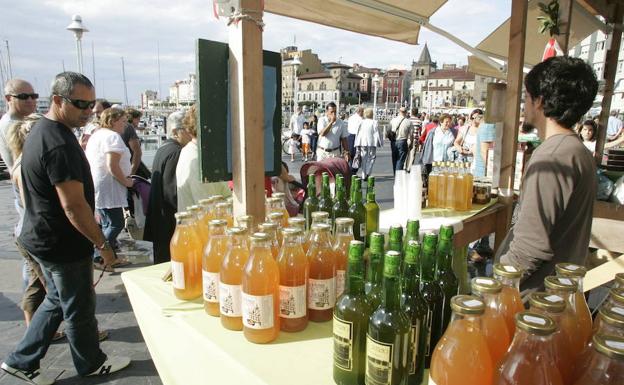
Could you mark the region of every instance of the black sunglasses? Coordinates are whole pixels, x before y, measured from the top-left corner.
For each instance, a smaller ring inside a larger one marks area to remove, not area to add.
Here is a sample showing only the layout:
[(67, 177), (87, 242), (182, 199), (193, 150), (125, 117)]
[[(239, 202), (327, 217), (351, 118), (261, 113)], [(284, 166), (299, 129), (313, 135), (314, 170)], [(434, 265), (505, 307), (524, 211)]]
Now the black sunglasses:
[(91, 101), (82, 100), (78, 99), (71, 99), (65, 96), (61, 95), (57, 95), (73, 105), (75, 107), (81, 110), (92, 109), (93, 109), (96, 103), (96, 101), (95, 100)]
[(29, 98), (35, 100), (39, 98), (39, 94), (37, 93), (21, 93), (19, 94), (9, 94), (9, 96), (14, 97), (20, 100), (26, 100)]

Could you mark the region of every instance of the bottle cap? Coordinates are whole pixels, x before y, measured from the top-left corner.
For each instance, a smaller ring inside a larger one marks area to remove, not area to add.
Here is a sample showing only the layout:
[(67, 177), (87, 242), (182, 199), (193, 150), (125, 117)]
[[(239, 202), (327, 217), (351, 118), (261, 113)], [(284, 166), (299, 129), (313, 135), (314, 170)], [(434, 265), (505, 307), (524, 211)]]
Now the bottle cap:
[(530, 294), (529, 298), (530, 306), (539, 309), (543, 310), (550, 313), (560, 313), (564, 311), (566, 307), (566, 303), (564, 299), (557, 295), (544, 292), (535, 292)]
[(178, 220), (186, 219), (190, 219), (192, 216), (191, 214), (185, 211), (181, 211), (183, 212), (178, 212), (174, 214), (174, 217)]
[(624, 288), (611, 288), (609, 292), (609, 298), (613, 301), (624, 306)]
[(312, 219), (322, 220), (326, 219), (325, 220), (329, 218), (329, 213), (324, 211), (314, 211), (316, 212), (312, 212), (311, 217), (312, 215)]
[(283, 232), (284, 236), (287, 236), (292, 235), (290, 236), (302, 235), (303, 233), (302, 229), (301, 229), (297, 227), (287, 227), (283, 229), (282, 230), (282, 234)]
[(611, 358), (619, 360), (624, 360), (624, 338), (610, 335), (598, 334), (593, 336), (593, 346), (595, 350)]
[(485, 309), (485, 304), (482, 299), (478, 297), (470, 295), (457, 295), (451, 298), (451, 308), (455, 313), (467, 315), (480, 315), (484, 313)]
[(419, 256), (421, 247), (419, 242), (415, 240), (409, 240), (406, 247), (405, 256), (405, 263), (410, 264), (416, 264)]
[(588, 270), (584, 267), (579, 265), (568, 263), (559, 263), (555, 265), (555, 267), (557, 276), (566, 277), (583, 278), (586, 274)]
[(356, 240), (352, 240), (349, 245), (348, 258), (349, 262), (362, 262), (364, 253), (365, 245), (363, 242)]
[(494, 274), (505, 278), (517, 279), (522, 277), (522, 270), (510, 265), (498, 263), (493, 266)]
[(471, 280), (471, 285), (472, 291), (477, 293), (492, 294), (496, 294), (501, 292), (502, 288), (502, 284), (497, 280), (493, 278), (485, 277), (476, 277)]
[(204, 207), (211, 206), (215, 199), (214, 198), (216, 197), (212, 196), (204, 199), (201, 199), (198, 201), (199, 205), (203, 206)]
[(608, 324), (616, 327), (619, 329), (624, 329), (624, 308), (616, 306), (603, 306), (599, 311), (598, 317), (604, 322)]
[(216, 204), (216, 208), (219, 209), (226, 209), (226, 210), (230, 208), (230, 203), (226, 202), (220, 202)]
[(374, 253), (383, 254), (384, 248), (384, 236), (382, 233), (374, 232), (370, 234), (370, 249), (372, 253)]
[(272, 197), (277, 199), (282, 200), (285, 198), (285, 193), (281, 192), (274, 192), (272, 195)]
[(244, 227), (246, 228), (253, 227), (254, 217), (251, 215), (242, 215), (237, 217), (236, 221), (239, 226), (240, 227)]
[(202, 207), (198, 205), (191, 205), (193, 206), (188, 206), (186, 211), (188, 212), (196, 215), (202, 211), (203, 211)]
[(256, 232), (250, 236), (251, 241), (253, 242), (257, 242), (268, 241), (270, 238), (268, 234), (261, 232)]
[(270, 231), (277, 231), (277, 230), (279, 226), (277, 223), (271, 222), (265, 222), (263, 223), (258, 225), (259, 229), (263, 232)]
[(214, 195), (212, 196), (211, 196), (207, 199), (212, 199), (213, 203), (216, 203), (225, 202), (225, 197), (222, 195)]
[(423, 250), (426, 252), (435, 252), (435, 250), (437, 243), (437, 235), (433, 233), (428, 233), (424, 235), (423, 242)]
[(329, 232), (331, 228), (332, 227), (328, 224), (322, 223), (318, 223), (320, 224), (316, 224), (312, 227), (312, 231), (319, 232)]
[(577, 282), (567, 277), (561, 277), (549, 276), (545, 278), (544, 283), (546, 288), (552, 290), (568, 292), (576, 292), (578, 288)]
[(292, 218), (288, 218), (288, 225), (292, 227), (304, 227), (306, 222), (306, 219), (302, 217), (290, 217)]
[(440, 227), (439, 234), (439, 238), (442, 240), (452, 240), (454, 233), (454, 231), (453, 226), (449, 226), (445, 225)]
[(209, 228), (223, 227), (227, 226), (227, 221), (219, 219), (209, 220)]
[(388, 251), (385, 256), (384, 261), (384, 269), (383, 274), (387, 277), (397, 277), (399, 276), (401, 261), (401, 256), (399, 252), (393, 251)]
[(284, 213), (282, 212), (272, 212), (268, 214), (268, 218), (271, 220), (275, 220), (280, 221), (284, 218)]
[(524, 311), (516, 314), (515, 317), (516, 327), (531, 334), (540, 335), (549, 335), (553, 333), (557, 330), (557, 324), (548, 316), (528, 311)]
[(419, 220), (417, 219), (411, 219), (407, 221), (406, 229), (407, 227), (407, 233), (410, 234), (418, 233), (420, 225)]
[(227, 234), (230, 235), (234, 236), (235, 235), (244, 235), (246, 234), (246, 230), (245, 228), (237, 227), (231, 227), (226, 230)]
[(391, 242), (402, 241), (403, 237), (403, 229), (401, 225), (399, 224), (395, 224), (390, 227), (389, 232), (389, 241)]
[(340, 225), (351, 225), (351, 227), (354, 223), (354, 219), (347, 217), (340, 217), (335, 219), (335, 223), (337, 226)]

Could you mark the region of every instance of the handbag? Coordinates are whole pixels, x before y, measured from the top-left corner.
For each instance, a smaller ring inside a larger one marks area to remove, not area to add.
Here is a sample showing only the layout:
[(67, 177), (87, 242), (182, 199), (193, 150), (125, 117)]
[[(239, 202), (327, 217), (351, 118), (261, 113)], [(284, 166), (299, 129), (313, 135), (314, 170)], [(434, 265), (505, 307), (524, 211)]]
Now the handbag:
[(361, 166), (362, 157), (361, 156), (360, 147), (357, 147), (355, 153), (354, 157), (352, 161), (351, 168), (355, 169), (359, 169)]
[[(387, 132), (386, 137), (391, 141), (396, 141), (397, 134), (391, 127), (389, 131)], [(400, 127), (402, 123), (406, 118), (404, 117), (400, 122), (398, 126), (397, 125), (397, 130), (401, 128)]]

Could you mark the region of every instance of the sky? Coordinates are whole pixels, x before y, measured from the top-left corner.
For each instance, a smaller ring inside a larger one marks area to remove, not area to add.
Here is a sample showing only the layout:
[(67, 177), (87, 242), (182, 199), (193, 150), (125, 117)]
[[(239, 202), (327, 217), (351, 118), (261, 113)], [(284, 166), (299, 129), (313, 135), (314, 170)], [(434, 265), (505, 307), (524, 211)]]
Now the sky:
[[(125, 100), (120, 59), (124, 57), (129, 104), (138, 104), (141, 92), (148, 89), (159, 91), (166, 97), (170, 86), (174, 81), (186, 78), (195, 68), (195, 41), (199, 38), (227, 42), (228, 28), (223, 18), (217, 20), (212, 14), (212, 0), (0, 0), (0, 54), (5, 63), (7, 58), (6, 40), (9, 44), (13, 76), (29, 80), (41, 95), (49, 94), (49, 84), (55, 75), (63, 70), (77, 70), (74, 34), (65, 29), (75, 13), (82, 16), (84, 26), (89, 30), (83, 37), (83, 72), (93, 81), (93, 61), (95, 64), (96, 96), (121, 101)], [(418, 45), (411, 45), (350, 32), (266, 13), (263, 40), (264, 49), (276, 51), (295, 42), (300, 49), (312, 49), (323, 62), (336, 61), (351, 65), (357, 63), (368, 67), (391, 68), (408, 68), (413, 60), (417, 60), (426, 42), (433, 58), (439, 66), (443, 63), (467, 64), (467, 52), (453, 43), (423, 28), (420, 33)], [(510, 0), (450, 0), (429, 20), (433, 25), (444, 29), (474, 46), (510, 16)], [(160, 85), (158, 78), (158, 55), (160, 59)]]

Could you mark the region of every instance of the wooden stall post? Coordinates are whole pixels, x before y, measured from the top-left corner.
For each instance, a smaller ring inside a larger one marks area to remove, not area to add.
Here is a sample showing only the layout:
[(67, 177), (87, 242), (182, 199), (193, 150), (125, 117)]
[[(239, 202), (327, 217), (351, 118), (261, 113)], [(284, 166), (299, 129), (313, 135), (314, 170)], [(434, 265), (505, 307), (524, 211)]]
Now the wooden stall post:
[(565, 56), (568, 56), (571, 22), (572, 12), (574, 0), (559, 0), (559, 35), (556, 36), (556, 39)]
[(512, 0), (512, 8), (510, 26), (509, 53), (508, 64), (507, 85), (505, 105), (505, 111), (502, 140), (502, 146), (499, 191), (499, 201), (507, 206), (505, 212), (500, 215), (497, 225), (497, 233), (501, 234), (507, 232), (511, 219), (514, 190), (514, 183), (520, 112), (520, 104), (522, 89), (524, 57), (525, 53), (526, 33), (528, 2), (524, 0)]
[(230, 53), (229, 58), (231, 109), (232, 149), (233, 156), (232, 160), (234, 192), (234, 216), (245, 214), (252, 215), (258, 220), (263, 221), (265, 216), (264, 169), (264, 146), (258, 138), (264, 138), (263, 115), (263, 67), (262, 44), (262, 28), (252, 19), (261, 20), (263, 15), (262, 0), (241, 0), (241, 9), (252, 18), (243, 18), (229, 27), (229, 45)]
[(602, 103), (602, 108), (599, 119), (600, 123), (596, 144), (595, 161), (597, 165), (601, 165), (604, 148), (606, 141), (606, 132), (611, 105), (611, 101), (613, 96), (618, 59), (622, 37), (624, 6), (621, 2), (617, 2), (615, 6), (615, 10), (613, 19), (607, 21), (612, 25), (613, 29), (608, 40), (612, 41), (606, 53), (603, 81), (604, 79), (604, 87)]

